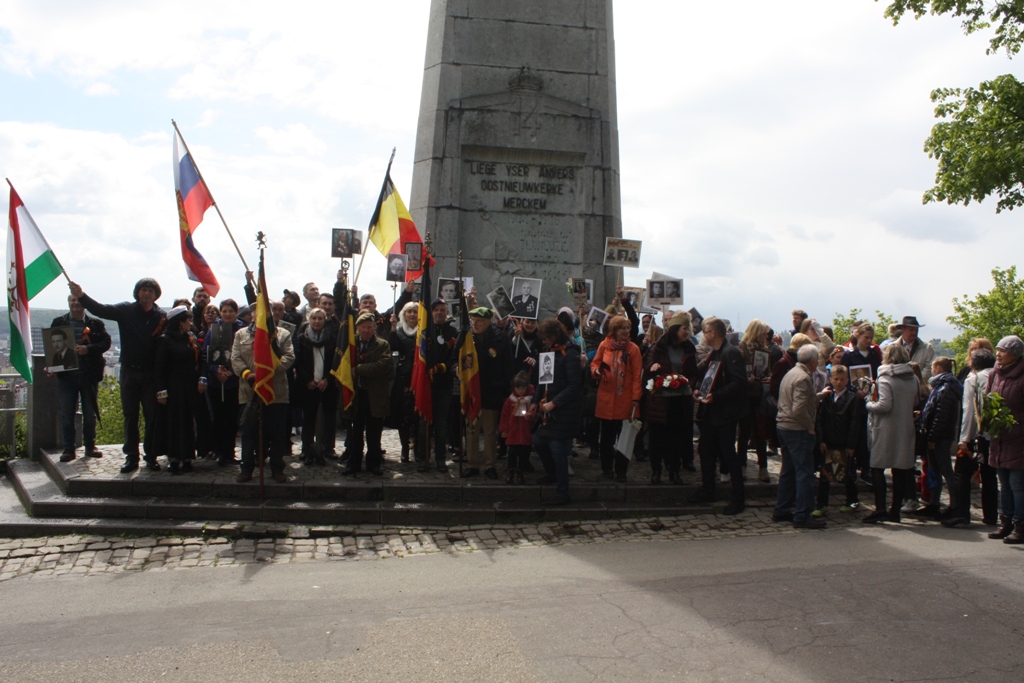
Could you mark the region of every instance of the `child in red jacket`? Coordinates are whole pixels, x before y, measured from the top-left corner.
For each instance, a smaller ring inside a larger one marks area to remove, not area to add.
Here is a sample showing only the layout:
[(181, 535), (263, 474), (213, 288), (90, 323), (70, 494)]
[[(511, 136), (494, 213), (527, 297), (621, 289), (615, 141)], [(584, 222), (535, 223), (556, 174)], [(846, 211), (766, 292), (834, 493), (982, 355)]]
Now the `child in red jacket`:
[(534, 391), (526, 373), (519, 373), (512, 381), (513, 392), (505, 401), (500, 417), (499, 432), (507, 446), (507, 470), (505, 482), (509, 484), (524, 484), (523, 471), (528, 462), (532, 446), (532, 428), (534, 417), (530, 410)]

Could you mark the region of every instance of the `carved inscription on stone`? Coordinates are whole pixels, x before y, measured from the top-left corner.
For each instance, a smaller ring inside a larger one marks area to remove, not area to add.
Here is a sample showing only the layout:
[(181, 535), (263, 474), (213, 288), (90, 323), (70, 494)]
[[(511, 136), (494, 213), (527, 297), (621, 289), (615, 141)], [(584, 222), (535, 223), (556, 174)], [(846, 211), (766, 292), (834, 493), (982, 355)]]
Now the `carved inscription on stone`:
[(581, 167), (563, 163), (546, 163), (541, 161), (505, 160), (488, 160), (464, 158), (462, 169), (462, 186), (463, 198), (471, 200), (467, 204), (480, 207), (491, 212), (516, 212), (562, 214), (574, 214), (578, 212), (579, 182), (581, 175)]

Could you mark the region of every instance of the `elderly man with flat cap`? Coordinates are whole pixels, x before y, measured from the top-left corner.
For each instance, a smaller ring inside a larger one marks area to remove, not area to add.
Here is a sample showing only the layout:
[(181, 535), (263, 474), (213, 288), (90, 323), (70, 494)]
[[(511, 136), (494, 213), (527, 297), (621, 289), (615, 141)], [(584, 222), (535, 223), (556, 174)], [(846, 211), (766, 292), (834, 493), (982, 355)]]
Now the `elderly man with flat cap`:
[[(469, 312), (476, 353), (479, 360), (479, 370), (482, 410), (476, 424), (466, 426), (468, 467), (461, 475), (466, 478), (478, 476), (481, 472), (489, 479), (499, 479), (496, 467), (497, 439), (497, 427), (501, 409), (511, 390), (513, 362), (511, 348), (507, 335), (499, 332), (492, 325), (493, 312), (488, 307), (478, 307)], [(478, 441), (481, 429), (484, 437), (484, 454), (481, 462)]]
[(356, 354), (354, 362), (355, 397), (348, 416), (351, 420), (346, 446), (348, 458), (344, 475), (354, 477), (362, 471), (364, 443), (366, 448), (366, 470), (378, 476), (383, 474), (382, 466), (383, 454), (381, 447), (381, 438), (385, 417), (390, 413), (390, 393), (389, 380), (391, 369), (391, 353), (389, 343), (377, 335), (377, 318), (373, 311), (363, 309), (356, 321)]
[(161, 297), (161, 287), (154, 278), (142, 278), (135, 285), (133, 293), (134, 300), (108, 305), (97, 302), (87, 295), (78, 283), (69, 283), (70, 292), (92, 315), (117, 322), (121, 341), (120, 368), (120, 387), (125, 439), (123, 449), (126, 459), (120, 472), (129, 473), (138, 469), (140, 456), (140, 436), (138, 426), (140, 403), (145, 421), (145, 432), (142, 444), (147, 468), (154, 471), (161, 470), (156, 458), (154, 430), (157, 421), (156, 380), (154, 370), (157, 341), (165, 327), (165, 312), (154, 303)]

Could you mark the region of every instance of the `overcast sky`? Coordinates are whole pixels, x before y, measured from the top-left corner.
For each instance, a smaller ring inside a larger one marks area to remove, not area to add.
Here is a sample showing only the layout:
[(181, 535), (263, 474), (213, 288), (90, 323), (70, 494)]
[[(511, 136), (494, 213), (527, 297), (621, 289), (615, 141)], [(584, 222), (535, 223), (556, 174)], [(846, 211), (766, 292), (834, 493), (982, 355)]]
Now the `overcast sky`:
[[(1016, 66), (1001, 56), (985, 56), (987, 36), (964, 37), (955, 19), (931, 18), (894, 27), (882, 15), (885, 5), (868, 0), (738, 0), (728, 3), (630, 0), (614, 6), (624, 236), (644, 241), (642, 269), (626, 271), (626, 285), (641, 285), (653, 270), (685, 278), (685, 304), (741, 325), (758, 316), (781, 330), (796, 306), (823, 320), (854, 307), (919, 317), (926, 337), (950, 338), (951, 297), (989, 290), (991, 268), (1016, 265), (1024, 248), (1017, 212), (995, 213), (994, 201), (972, 206), (921, 205), (921, 195), (934, 181), (935, 163), (921, 151), (933, 119), (929, 93), (935, 86), (972, 86)], [(366, 228), (392, 146), (399, 148), (392, 175), (408, 202), (429, 6), (428, 0), (391, 0), (384, 15), (378, 2), (307, 2), (283, 12), (280, 3), (3, 1), (0, 20), (0, 173), (10, 178), (72, 278), (100, 301), (129, 299), (135, 279), (150, 274), (164, 285), (163, 305), (192, 292), (180, 259), (171, 165), (171, 118), (175, 118), (251, 266), (257, 259), (253, 236), (259, 229), (269, 234), (268, 267), (272, 292), (313, 280), (328, 289), (337, 267), (328, 252), (331, 227)], [(222, 295), (241, 298), (242, 266), (212, 208), (194, 239), (224, 285)], [(360, 288), (388, 301), (384, 256), (368, 255)], [(34, 306), (61, 307), (68, 291), (57, 281), (33, 301)]]

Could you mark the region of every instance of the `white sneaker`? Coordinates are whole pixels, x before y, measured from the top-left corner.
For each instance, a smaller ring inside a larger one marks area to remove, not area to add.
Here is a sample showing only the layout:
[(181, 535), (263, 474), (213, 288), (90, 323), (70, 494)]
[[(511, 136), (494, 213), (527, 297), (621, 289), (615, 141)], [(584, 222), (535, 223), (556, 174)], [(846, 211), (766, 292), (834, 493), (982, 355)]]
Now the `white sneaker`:
[(911, 499), (904, 503), (901, 509), (901, 512), (906, 513), (912, 513), (918, 510), (919, 506), (918, 501)]
[(722, 473), (721, 475), (720, 473), (720, 482), (730, 482), (731, 478), (729, 474)]

